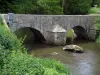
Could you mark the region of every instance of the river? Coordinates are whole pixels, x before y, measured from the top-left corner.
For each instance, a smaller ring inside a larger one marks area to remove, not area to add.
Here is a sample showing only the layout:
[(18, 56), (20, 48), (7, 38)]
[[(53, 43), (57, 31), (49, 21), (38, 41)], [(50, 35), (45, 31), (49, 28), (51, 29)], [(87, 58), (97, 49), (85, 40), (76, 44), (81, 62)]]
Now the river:
[(78, 45), (84, 48), (84, 53), (74, 53), (66, 51), (63, 51), (63, 46), (54, 46), (42, 44), (27, 44), (27, 48), (30, 50), (28, 52), (32, 55), (38, 57), (44, 57), (42, 58), (46, 57), (44, 58), (50, 57), (48, 58), (53, 58), (60, 61), (61, 62), (68, 65), (68, 66), (72, 73), (72, 75), (100, 75), (100, 44), (96, 43), (92, 41), (82, 41), (81, 43), (79, 42), (75, 43)]

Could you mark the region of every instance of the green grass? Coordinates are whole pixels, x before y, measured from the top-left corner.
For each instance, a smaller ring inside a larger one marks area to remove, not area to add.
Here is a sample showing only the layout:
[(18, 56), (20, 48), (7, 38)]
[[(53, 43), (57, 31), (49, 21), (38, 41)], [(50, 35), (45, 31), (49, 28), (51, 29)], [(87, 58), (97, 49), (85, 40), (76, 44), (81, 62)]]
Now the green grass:
[(90, 8), (90, 10), (88, 12), (88, 14), (100, 14), (100, 8), (96, 7), (94, 7)]

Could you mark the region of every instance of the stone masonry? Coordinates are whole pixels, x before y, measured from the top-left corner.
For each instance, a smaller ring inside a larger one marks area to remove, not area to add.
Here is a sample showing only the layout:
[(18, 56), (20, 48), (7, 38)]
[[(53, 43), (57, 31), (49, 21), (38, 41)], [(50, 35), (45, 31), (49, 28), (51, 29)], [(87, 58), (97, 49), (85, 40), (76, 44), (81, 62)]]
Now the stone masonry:
[[(26, 14), (28, 15), (24, 14), (14, 14), (13, 23), (14, 24), (10, 26), (10, 28), (13, 32), (19, 29), (20, 28), (26, 27), (30, 27), (36, 29), (42, 33), (46, 40), (46, 42), (50, 43), (50, 34), (47, 32), (50, 31), (55, 24), (58, 24), (59, 25), (67, 31), (67, 30), (72, 28), (76, 26), (81, 26), (87, 31), (88, 35), (91, 39), (95, 39), (96, 29), (95, 31), (94, 21), (96, 16), (90, 15), (32, 15)], [(4, 14), (6, 15), (4, 16), (7, 22), (8, 22), (8, 14)]]

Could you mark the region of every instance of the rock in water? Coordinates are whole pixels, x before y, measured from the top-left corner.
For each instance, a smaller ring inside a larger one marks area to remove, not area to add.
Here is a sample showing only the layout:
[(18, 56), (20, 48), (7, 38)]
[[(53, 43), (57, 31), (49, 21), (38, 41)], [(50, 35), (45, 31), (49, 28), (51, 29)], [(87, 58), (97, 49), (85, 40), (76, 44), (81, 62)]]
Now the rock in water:
[(50, 53), (53, 55), (57, 55), (59, 53), (55, 52)]
[(63, 47), (63, 50), (65, 50), (78, 53), (83, 53), (84, 52), (82, 47), (81, 47), (77, 45), (67, 45)]

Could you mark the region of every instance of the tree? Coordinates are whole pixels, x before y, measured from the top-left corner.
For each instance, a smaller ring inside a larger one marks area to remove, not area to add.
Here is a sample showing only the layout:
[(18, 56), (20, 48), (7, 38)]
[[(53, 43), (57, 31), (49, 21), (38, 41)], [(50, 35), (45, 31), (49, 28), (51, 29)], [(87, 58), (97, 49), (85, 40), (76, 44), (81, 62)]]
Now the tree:
[(38, 10), (37, 1), (38, 0), (17, 0), (13, 1), (13, 2), (9, 4), (10, 11), (14, 12), (15, 13), (26, 14), (30, 13), (28, 14), (36, 14)]
[(39, 6), (40, 6), (42, 10), (42, 14), (63, 14), (63, 8), (61, 6), (61, 2), (60, 1), (62, 0), (51, 0), (53, 1), (49, 0), (40, 0), (37, 2)]
[(64, 0), (64, 5), (63, 10), (64, 8), (64, 14), (74, 14), (72, 15), (81, 14), (87, 14), (89, 9), (90, 9), (92, 1), (93, 0)]
[(98, 5), (96, 6), (100, 7), (100, 0), (92, 0), (92, 5), (94, 8), (94, 5)]

